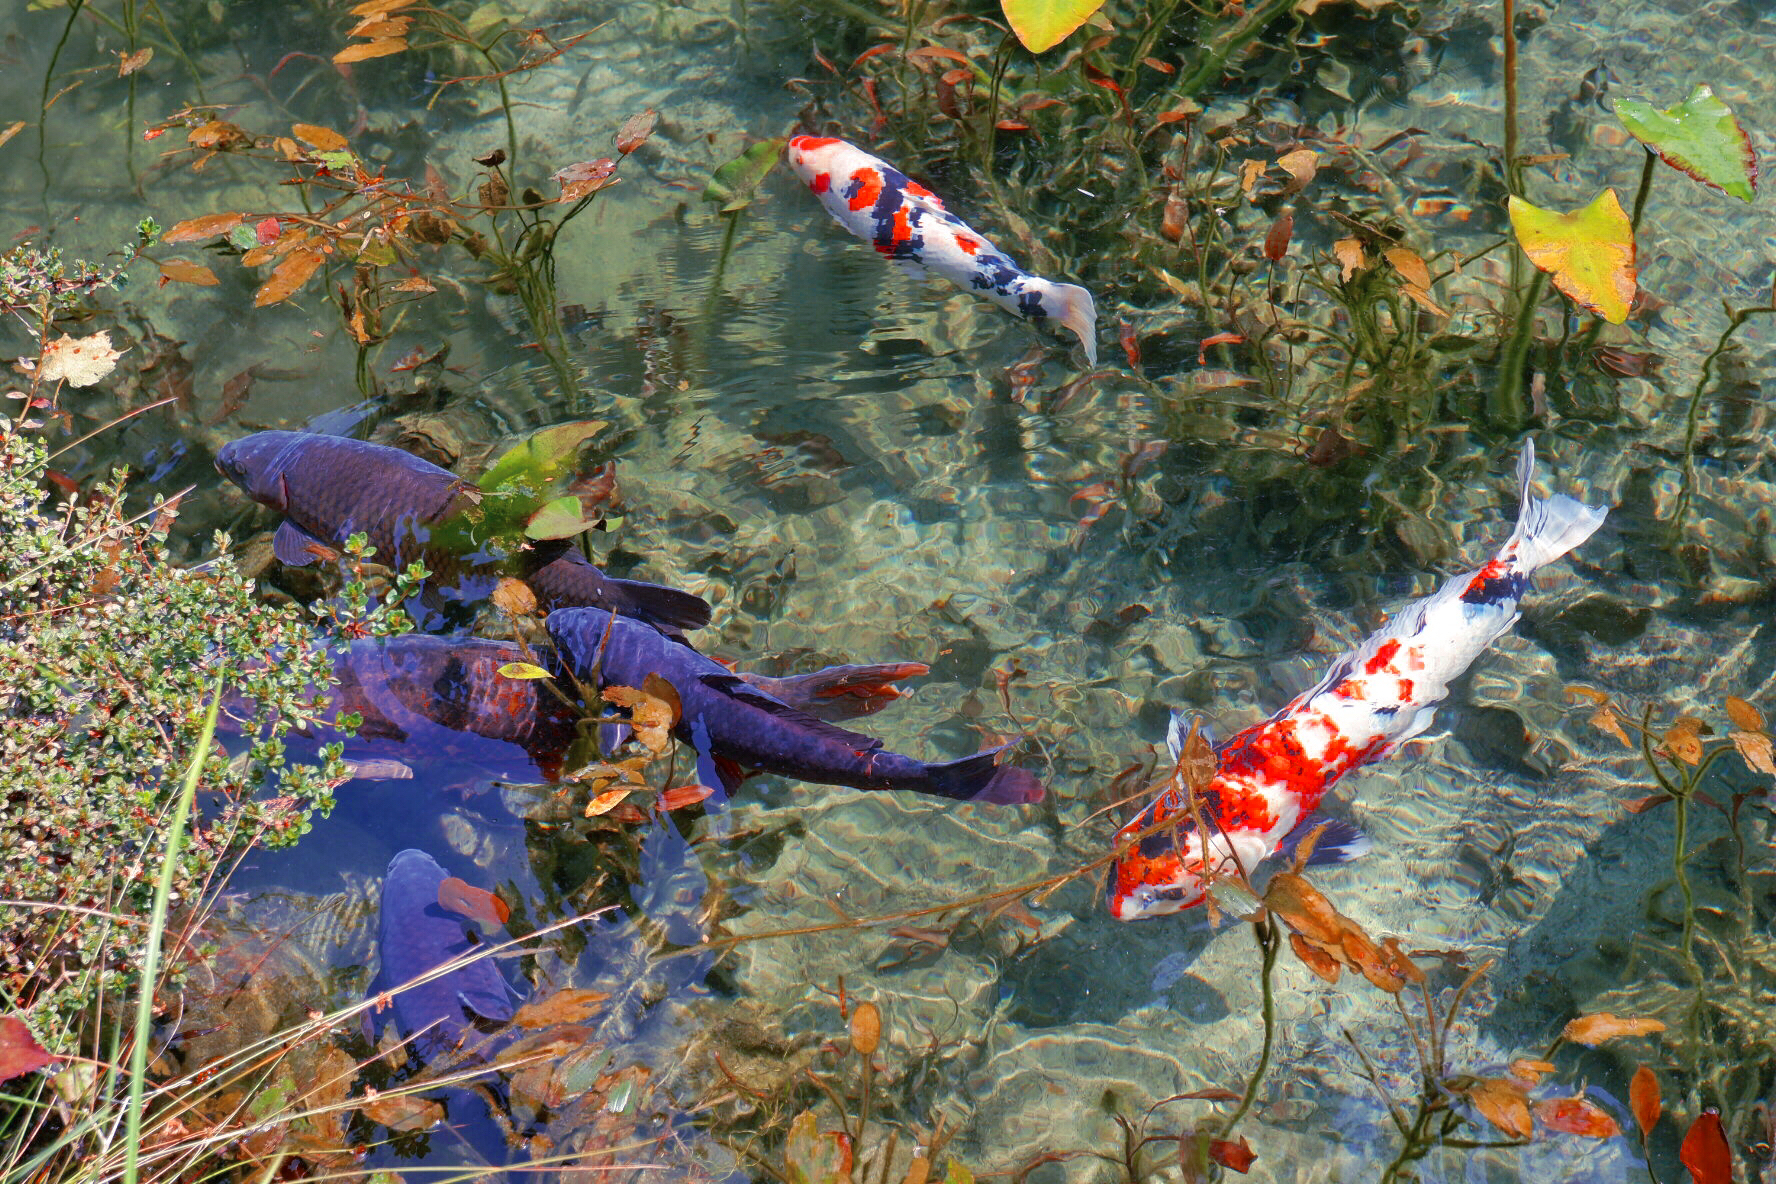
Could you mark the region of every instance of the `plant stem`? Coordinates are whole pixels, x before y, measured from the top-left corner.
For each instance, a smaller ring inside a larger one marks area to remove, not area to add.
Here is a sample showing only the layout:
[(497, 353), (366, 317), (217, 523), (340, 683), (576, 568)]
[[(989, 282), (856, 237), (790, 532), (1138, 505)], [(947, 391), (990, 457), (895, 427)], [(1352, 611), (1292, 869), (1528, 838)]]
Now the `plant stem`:
[(1172, 95), (1181, 98), (1192, 98), (1221, 74), (1232, 56), (1257, 37), (1269, 23), (1292, 9), (1295, 0), (1269, 0), (1260, 7), (1252, 10), (1242, 19), (1204, 46), (1204, 55), (1191, 72), (1183, 77), (1172, 90)]
[(1259, 1060), (1248, 1082), (1240, 1104), (1223, 1125), (1220, 1138), (1227, 1139), (1253, 1104), (1261, 1082), (1268, 1069), (1273, 1050), (1275, 1030), (1275, 999), (1273, 973), (1279, 955), (1281, 942), (1275, 917), (1267, 917), (1252, 926), (1262, 954), (1261, 986), (1262, 994), (1263, 1038)]
[(1504, 126), (1503, 130), (1504, 178), (1508, 192), (1517, 196), (1523, 195), (1518, 161), (1518, 126), (1517, 51), (1515, 31), (1515, 0), (1503, 0), (1503, 53)]
[(1725, 351), (1732, 337), (1752, 315), (1776, 313), (1776, 304), (1734, 310), (1729, 310), (1729, 323), (1722, 332), (1715, 347), (1705, 359), (1697, 382), (1692, 392), (1686, 418), (1682, 487), (1670, 520), (1672, 537), (1680, 531), (1693, 493), (1695, 477), (1694, 454), (1702, 399), (1712, 378), (1716, 361)]
[(1535, 335), (1539, 302), (1545, 287), (1547, 274), (1537, 269), (1518, 305), (1515, 327), (1501, 358), (1498, 380), (1488, 407), (1488, 418), (1496, 425), (1515, 428), (1523, 425), (1529, 417), (1523, 397), (1523, 382), (1529, 351)]
[(165, 851), (152, 904), (147, 944), (142, 960), (130, 1062), (129, 1099), (126, 1127), (124, 1184), (137, 1184), (144, 1086), (147, 1070), (147, 1054), (154, 1011), (154, 989), (159, 965), (173, 878), (198, 783), (213, 742), (223, 688), (220, 674), (169, 824)]

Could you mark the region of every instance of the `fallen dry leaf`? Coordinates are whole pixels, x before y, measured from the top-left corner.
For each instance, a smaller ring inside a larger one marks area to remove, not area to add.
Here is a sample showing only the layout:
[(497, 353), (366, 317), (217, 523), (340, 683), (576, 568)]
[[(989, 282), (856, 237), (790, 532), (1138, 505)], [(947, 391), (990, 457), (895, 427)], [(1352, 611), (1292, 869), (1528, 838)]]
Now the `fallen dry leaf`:
[(40, 359), (39, 376), (44, 383), (65, 381), (70, 386), (81, 388), (94, 385), (113, 371), (122, 353), (111, 346), (108, 329), (83, 338), (75, 338), (64, 335), (44, 345)]
[(1534, 1129), (1527, 1097), (1522, 1086), (1510, 1080), (1501, 1078), (1484, 1078), (1468, 1089), (1467, 1096), (1484, 1118), (1503, 1133), (1512, 1138), (1526, 1140), (1532, 1137)]
[(1641, 1130), (1643, 1141), (1649, 1137), (1661, 1114), (1661, 1104), (1660, 1087), (1656, 1075), (1646, 1066), (1642, 1065), (1636, 1071), (1631, 1081), (1629, 1095), (1631, 1109)]
[(1607, 1012), (1575, 1018), (1566, 1025), (1561, 1034), (1564, 1040), (1593, 1047), (1613, 1038), (1651, 1035), (1665, 1030), (1666, 1026), (1661, 1020), (1646, 1018), (1625, 1018)]
[(1564, 1098), (1544, 1099), (1534, 1104), (1534, 1115), (1547, 1129), (1595, 1138), (1608, 1138), (1621, 1134), (1620, 1127), (1611, 1115), (1582, 1095)]

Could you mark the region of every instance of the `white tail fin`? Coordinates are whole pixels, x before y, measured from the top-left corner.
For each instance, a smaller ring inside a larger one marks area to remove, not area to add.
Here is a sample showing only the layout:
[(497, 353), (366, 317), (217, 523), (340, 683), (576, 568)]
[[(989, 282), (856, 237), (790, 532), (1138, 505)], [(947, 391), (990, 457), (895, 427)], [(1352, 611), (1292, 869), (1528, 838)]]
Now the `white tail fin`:
[(1512, 556), (1518, 569), (1527, 574), (1557, 559), (1582, 543), (1601, 526), (1608, 512), (1603, 508), (1588, 506), (1570, 497), (1558, 494), (1546, 499), (1535, 498), (1531, 490), (1535, 460), (1533, 439), (1526, 440), (1518, 465), (1522, 504), (1517, 525), (1503, 553)]
[(1051, 315), (1063, 325), (1077, 334), (1084, 347), (1089, 365), (1095, 368), (1097, 360), (1095, 301), (1090, 292), (1081, 286), (1050, 281), (1047, 294), (1060, 308)]

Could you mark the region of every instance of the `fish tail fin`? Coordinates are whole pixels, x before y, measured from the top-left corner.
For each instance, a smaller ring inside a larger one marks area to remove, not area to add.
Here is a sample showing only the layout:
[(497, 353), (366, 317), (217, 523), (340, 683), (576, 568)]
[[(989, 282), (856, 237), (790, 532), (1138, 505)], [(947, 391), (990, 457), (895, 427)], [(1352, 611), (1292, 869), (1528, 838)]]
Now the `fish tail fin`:
[(614, 601), (612, 608), (623, 615), (678, 629), (698, 629), (710, 623), (712, 612), (710, 605), (699, 596), (674, 588), (638, 581), (606, 577), (605, 582), (610, 599)]
[(1536, 497), (1531, 490), (1536, 456), (1532, 439), (1526, 440), (1518, 465), (1521, 499), (1520, 517), (1503, 553), (1512, 556), (1516, 568), (1526, 575), (1554, 561), (1581, 544), (1601, 526), (1607, 514), (1606, 508), (1589, 506), (1565, 495), (1555, 495), (1545, 499)]
[(1096, 320), (1095, 302), (1091, 293), (1082, 286), (1051, 281), (1047, 293), (1058, 305), (1058, 310), (1050, 315), (1078, 336), (1085, 350), (1089, 365), (1093, 367), (1097, 365)]
[(949, 763), (926, 766), (933, 792), (952, 799), (1003, 804), (1019, 804), (1040, 801), (1046, 792), (1043, 784), (1034, 774), (1011, 765), (996, 765), (996, 758), (1007, 746), (1000, 746)]

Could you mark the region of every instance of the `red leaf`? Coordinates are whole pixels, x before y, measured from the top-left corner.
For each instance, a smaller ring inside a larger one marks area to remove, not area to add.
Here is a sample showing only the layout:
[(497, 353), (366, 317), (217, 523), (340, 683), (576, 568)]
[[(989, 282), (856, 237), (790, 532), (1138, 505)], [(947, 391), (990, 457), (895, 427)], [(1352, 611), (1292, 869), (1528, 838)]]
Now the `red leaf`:
[(503, 926), (510, 914), (509, 905), (493, 893), (469, 884), (457, 877), (449, 877), (440, 883), (438, 891), (438, 904), (445, 910), (492, 927)]
[(1243, 1135), (1237, 1143), (1223, 1140), (1210, 1140), (1208, 1147), (1208, 1155), (1213, 1162), (1242, 1174), (1246, 1174), (1257, 1157)]
[(1688, 1170), (1695, 1184), (1732, 1184), (1732, 1154), (1720, 1120), (1720, 1110), (1711, 1106), (1705, 1108), (1691, 1125), (1682, 1142), (1679, 1153), (1680, 1160)]
[(1293, 218), (1292, 213), (1285, 212), (1274, 221), (1264, 240), (1263, 253), (1266, 259), (1274, 263), (1280, 261), (1286, 255), (1293, 228)]
[(1609, 1138), (1620, 1134), (1621, 1130), (1615, 1119), (1600, 1107), (1581, 1096), (1547, 1099), (1535, 1103), (1534, 1113), (1544, 1126), (1555, 1131), (1597, 1138)]
[(1643, 1065), (1638, 1068), (1631, 1082), (1629, 1094), (1631, 1108), (1642, 1131), (1643, 1140), (1650, 1135), (1661, 1114), (1660, 1089), (1657, 1078), (1649, 1068)]
[(616, 146), (620, 154), (627, 155), (631, 153), (649, 138), (658, 120), (658, 112), (651, 107), (640, 114), (629, 117), (621, 126), (616, 137)]
[(1623, 807), (1631, 813), (1639, 814), (1672, 800), (1671, 794), (1657, 793), (1641, 798), (1622, 802)]
[(713, 788), (699, 784), (669, 788), (660, 794), (659, 802), (662, 809), (670, 811), (690, 806), (707, 799), (713, 792)]
[(1199, 365), (1207, 366), (1206, 350), (1211, 346), (1227, 344), (1239, 344), (1244, 342), (1244, 336), (1229, 331), (1212, 335), (1203, 339), (1199, 344)]
[(0, 1017), (0, 1082), (37, 1070), (55, 1059), (38, 1044), (23, 1021), (15, 1016)]
[(1119, 333), (1119, 341), (1128, 360), (1129, 366), (1133, 369), (1139, 369), (1141, 362), (1141, 356), (1138, 337), (1132, 325), (1125, 319), (1119, 319), (1118, 325)]

